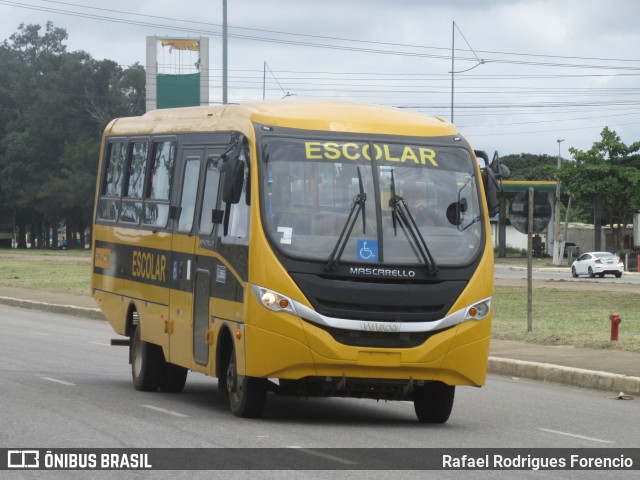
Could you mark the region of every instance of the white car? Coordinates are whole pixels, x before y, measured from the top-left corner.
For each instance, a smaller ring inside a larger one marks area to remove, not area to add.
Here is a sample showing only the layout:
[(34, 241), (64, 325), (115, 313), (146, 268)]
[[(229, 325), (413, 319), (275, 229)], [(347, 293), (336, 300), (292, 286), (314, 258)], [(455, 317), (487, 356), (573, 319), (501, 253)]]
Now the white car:
[(608, 252), (588, 252), (581, 255), (578, 259), (573, 262), (571, 269), (573, 278), (579, 275), (587, 275), (591, 278), (597, 276), (602, 277), (606, 274), (612, 274), (619, 278), (621, 277), (624, 271), (624, 265), (618, 256)]

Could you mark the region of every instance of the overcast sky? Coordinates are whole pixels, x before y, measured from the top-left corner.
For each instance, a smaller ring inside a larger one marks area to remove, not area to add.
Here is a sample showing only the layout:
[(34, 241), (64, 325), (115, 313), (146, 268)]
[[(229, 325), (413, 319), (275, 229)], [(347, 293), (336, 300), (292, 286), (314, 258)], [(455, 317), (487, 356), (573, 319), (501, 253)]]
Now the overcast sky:
[[(289, 101), (301, 98), (354, 100), (396, 106), (451, 119), (452, 30), (455, 21), (454, 122), (475, 148), (503, 155), (520, 152), (557, 155), (560, 138), (560, 153), (567, 159), (569, 146), (585, 150), (598, 140), (603, 126), (610, 126), (628, 144), (640, 140), (640, 0), (439, 0), (228, 0), (229, 48), (229, 102), (262, 100), (264, 61), (268, 66), (265, 98)], [(145, 64), (145, 36), (210, 37), (211, 103), (221, 103), (221, 49), (222, 0), (122, 0), (14, 1), (0, 0), (0, 40), (8, 39), (21, 23), (44, 25), (49, 20), (68, 31), (67, 51), (85, 50), (97, 59), (109, 58), (122, 65)], [(176, 56), (159, 52), (159, 63), (175, 62)], [(193, 62), (186, 54), (181, 61)]]

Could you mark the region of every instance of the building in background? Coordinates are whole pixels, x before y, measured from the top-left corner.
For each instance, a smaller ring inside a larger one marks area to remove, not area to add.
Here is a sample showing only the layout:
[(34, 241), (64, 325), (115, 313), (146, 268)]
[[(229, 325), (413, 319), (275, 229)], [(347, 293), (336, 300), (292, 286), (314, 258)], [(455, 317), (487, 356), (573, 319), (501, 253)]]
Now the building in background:
[(208, 38), (181, 38), (149, 36), (146, 40), (146, 111), (157, 109), (205, 105), (209, 105), (209, 45)]

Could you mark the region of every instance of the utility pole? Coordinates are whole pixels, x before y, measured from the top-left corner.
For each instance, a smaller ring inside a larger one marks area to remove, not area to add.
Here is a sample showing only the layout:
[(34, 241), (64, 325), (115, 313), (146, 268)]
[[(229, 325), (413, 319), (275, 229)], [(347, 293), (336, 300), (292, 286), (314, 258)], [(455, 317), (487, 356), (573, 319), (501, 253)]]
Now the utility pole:
[(227, 60), (227, 41), (228, 37), (227, 26), (227, 0), (223, 0), (223, 21), (222, 56), (222, 68), (223, 72), (222, 87), (222, 103), (227, 105), (228, 101), (228, 83)]
[[(558, 266), (561, 262), (562, 256), (562, 244), (564, 243), (561, 238), (560, 229), (560, 182), (558, 177), (556, 175), (556, 192), (554, 216), (554, 229), (553, 264)], [(557, 139), (558, 147), (557, 168), (560, 169), (561, 165), (560, 145), (565, 139)]]
[(455, 21), (453, 21), (452, 28), (452, 40), (451, 63), (451, 121), (452, 124), (454, 121), (454, 74), (455, 70), (454, 65), (455, 53)]
[(532, 263), (533, 244), (532, 239), (534, 204), (534, 191), (533, 187), (528, 187), (527, 236), (528, 253), (527, 268), (527, 331), (532, 332), (533, 321), (532, 308), (533, 302)]

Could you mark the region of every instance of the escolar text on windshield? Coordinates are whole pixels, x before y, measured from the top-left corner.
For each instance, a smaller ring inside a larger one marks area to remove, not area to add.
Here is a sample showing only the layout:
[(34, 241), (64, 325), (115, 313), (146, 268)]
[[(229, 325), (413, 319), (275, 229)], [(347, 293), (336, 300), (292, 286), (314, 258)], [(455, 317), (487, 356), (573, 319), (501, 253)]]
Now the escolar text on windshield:
[[(371, 161), (370, 145), (368, 144), (306, 141), (305, 144), (305, 152), (307, 160), (347, 160), (356, 161), (362, 159)], [(435, 167), (439, 167), (436, 157), (436, 152), (432, 149), (424, 147), (404, 145), (374, 144), (375, 156), (376, 161), (404, 163), (412, 163), (416, 165), (422, 165)]]

